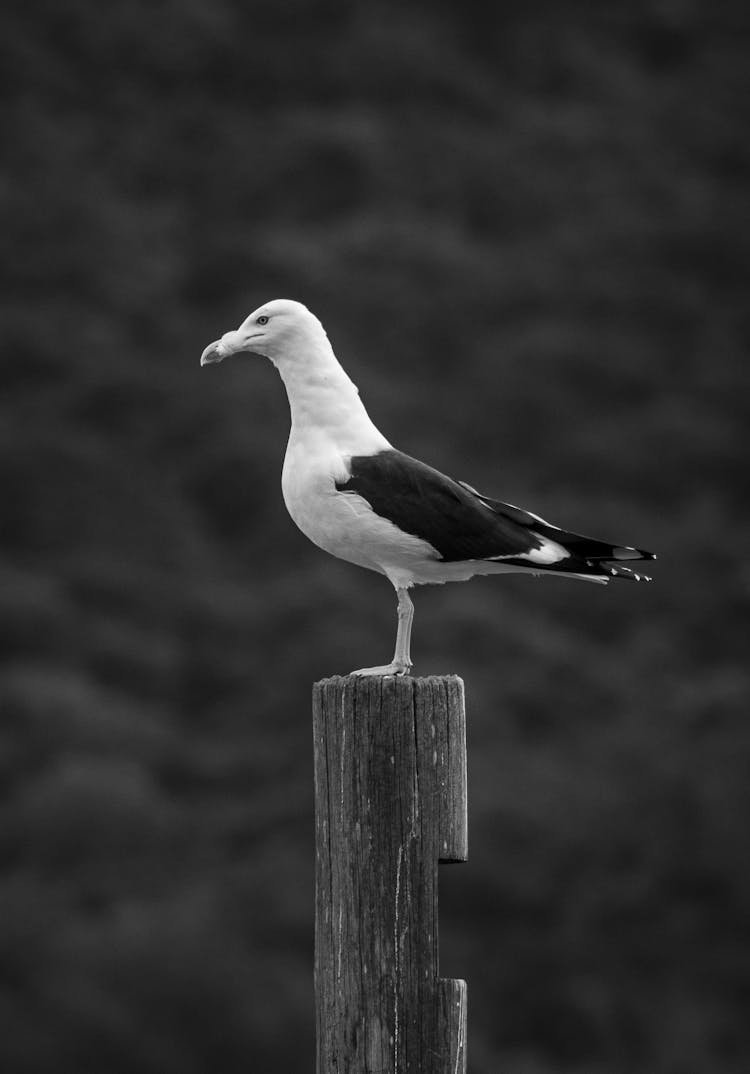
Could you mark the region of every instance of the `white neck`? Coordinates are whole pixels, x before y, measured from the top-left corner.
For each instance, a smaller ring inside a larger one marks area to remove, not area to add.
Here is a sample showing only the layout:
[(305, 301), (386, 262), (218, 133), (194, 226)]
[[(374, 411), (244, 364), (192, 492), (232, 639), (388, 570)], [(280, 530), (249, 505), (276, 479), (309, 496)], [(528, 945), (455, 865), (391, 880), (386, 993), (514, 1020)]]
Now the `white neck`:
[(290, 357), (290, 349), (285, 348), (285, 353), (270, 355), (282, 378), (287, 392), (291, 413), (290, 443), (304, 444), (325, 439), (341, 454), (370, 453), (390, 448), (390, 444), (371, 421), (361, 400), (357, 389), (338, 361), (326, 336), (322, 334), (314, 339), (306, 338)]

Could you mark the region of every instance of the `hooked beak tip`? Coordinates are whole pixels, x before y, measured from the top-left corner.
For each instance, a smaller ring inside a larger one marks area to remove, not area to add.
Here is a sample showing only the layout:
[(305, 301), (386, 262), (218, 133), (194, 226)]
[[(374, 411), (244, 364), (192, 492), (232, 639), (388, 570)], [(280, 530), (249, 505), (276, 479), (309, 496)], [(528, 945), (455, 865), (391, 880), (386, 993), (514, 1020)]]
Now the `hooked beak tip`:
[(208, 364), (213, 364), (221, 362), (224, 356), (220, 351), (220, 341), (215, 341), (205, 348), (201, 356), (200, 363), (201, 367), (202, 367)]

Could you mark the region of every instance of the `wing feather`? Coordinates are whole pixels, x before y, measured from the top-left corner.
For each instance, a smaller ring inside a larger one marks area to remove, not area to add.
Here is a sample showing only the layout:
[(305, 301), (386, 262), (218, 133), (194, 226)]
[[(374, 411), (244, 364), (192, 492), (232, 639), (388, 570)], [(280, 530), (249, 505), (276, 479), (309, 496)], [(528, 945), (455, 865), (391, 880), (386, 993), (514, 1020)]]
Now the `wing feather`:
[(464, 482), (457, 481), (394, 448), (373, 455), (350, 457), (348, 479), (336, 483), (339, 492), (360, 495), (377, 514), (389, 520), (402, 530), (428, 542), (443, 561), (496, 560), (531, 569), (542, 564), (545, 569), (601, 577), (628, 577), (638, 581), (643, 577), (623, 567), (613, 567), (608, 561), (654, 559), (654, 555), (641, 549), (613, 544), (561, 529), (532, 513), (486, 496)]

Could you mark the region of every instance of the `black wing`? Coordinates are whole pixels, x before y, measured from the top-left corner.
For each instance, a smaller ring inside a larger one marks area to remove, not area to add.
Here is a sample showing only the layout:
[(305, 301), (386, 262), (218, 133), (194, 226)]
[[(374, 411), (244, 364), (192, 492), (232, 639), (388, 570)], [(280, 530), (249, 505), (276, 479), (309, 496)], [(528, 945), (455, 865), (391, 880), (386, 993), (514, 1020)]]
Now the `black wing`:
[(396, 450), (387, 450), (371, 456), (353, 456), (350, 463), (351, 473), (347, 482), (337, 484), (338, 491), (360, 494), (376, 513), (392, 522), (401, 530), (427, 541), (446, 562), (524, 554), (541, 546), (542, 541), (530, 528), (511, 517), (497, 512), (472, 491), (433, 468)]
[(371, 456), (353, 456), (350, 461), (350, 477), (336, 486), (340, 492), (357, 494), (364, 498), (378, 515), (391, 521), (401, 530), (427, 541), (444, 562), (491, 559), (532, 569), (535, 561), (525, 558), (551, 541), (563, 547), (568, 554), (555, 561), (542, 563), (545, 569), (605, 576), (639, 577), (626, 568), (605, 567), (604, 561), (655, 558), (652, 554), (639, 549), (615, 545), (558, 529), (531, 513), (485, 496), (464, 483), (453, 480), (435, 469), (399, 451), (391, 449)]

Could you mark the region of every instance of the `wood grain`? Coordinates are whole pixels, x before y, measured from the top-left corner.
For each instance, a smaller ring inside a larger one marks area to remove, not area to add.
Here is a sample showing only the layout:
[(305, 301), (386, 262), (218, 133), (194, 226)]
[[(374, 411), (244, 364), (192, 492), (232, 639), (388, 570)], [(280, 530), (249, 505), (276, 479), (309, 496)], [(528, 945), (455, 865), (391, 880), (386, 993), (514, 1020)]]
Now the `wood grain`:
[(467, 808), (465, 722), (463, 682), (454, 676), (418, 679), (361, 677), (331, 678), (315, 684), (313, 695), (316, 821), (316, 922), (315, 971), (318, 1074), (464, 1074), (466, 1067), (466, 983), (438, 977), (438, 862), (467, 859)]

